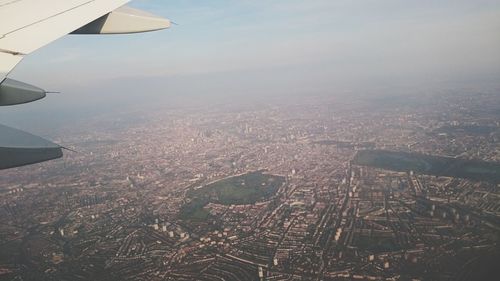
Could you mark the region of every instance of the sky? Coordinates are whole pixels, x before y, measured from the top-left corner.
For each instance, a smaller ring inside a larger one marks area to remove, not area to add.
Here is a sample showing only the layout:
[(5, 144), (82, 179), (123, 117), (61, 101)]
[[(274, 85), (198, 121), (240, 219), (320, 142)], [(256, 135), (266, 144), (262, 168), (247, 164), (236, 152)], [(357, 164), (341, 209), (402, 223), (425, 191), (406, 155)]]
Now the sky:
[(415, 90), (430, 91), (440, 87), (464, 87), (472, 91), (498, 87), (500, 71), (500, 1), (485, 0), (230, 0), (135, 0), (129, 5), (169, 18), (178, 24), (165, 31), (141, 34), (104, 36), (75, 35), (67, 36), (35, 52), (22, 61), (11, 74), (11, 78), (27, 82), (48, 90), (63, 91), (61, 95), (52, 95), (40, 102), (0, 110), (0, 119), (14, 124), (29, 114), (50, 115), (57, 111), (67, 113), (89, 110), (104, 111), (122, 106), (126, 107), (145, 101), (160, 101), (166, 103), (178, 96), (209, 99), (222, 93), (228, 99), (252, 95), (275, 96), (324, 93), (333, 95), (358, 94), (378, 95), (383, 93), (414, 94)]

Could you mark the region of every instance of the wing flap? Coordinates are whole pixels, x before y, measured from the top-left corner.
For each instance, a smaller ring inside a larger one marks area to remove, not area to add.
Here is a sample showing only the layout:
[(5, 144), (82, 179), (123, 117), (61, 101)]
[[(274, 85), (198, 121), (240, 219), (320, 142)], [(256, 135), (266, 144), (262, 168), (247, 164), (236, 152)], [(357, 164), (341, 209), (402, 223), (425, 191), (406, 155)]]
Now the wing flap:
[[(87, 0), (66, 0), (63, 2), (51, 4), (58, 1), (46, 1), (24, 0), (19, 1), (11, 1), (3, 6), (0, 6), (0, 18), (9, 20), (3, 21), (0, 27), (0, 34), (5, 35), (42, 21), (75, 8), (91, 1)], [(23, 16), (12, 17), (13, 12)]]

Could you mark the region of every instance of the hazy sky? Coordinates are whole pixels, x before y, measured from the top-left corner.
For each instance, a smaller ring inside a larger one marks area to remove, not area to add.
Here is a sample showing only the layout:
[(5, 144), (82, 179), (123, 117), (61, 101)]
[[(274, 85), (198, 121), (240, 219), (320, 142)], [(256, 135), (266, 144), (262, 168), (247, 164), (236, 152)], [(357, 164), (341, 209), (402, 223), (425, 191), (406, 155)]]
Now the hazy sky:
[(117, 99), (138, 98), (146, 92), (169, 96), (197, 94), (209, 97), (215, 93), (266, 94), (294, 92), (302, 93), (327, 91), (331, 93), (369, 91), (376, 89), (401, 89), (436, 84), (495, 85), (500, 77), (500, 0), (260, 0), (209, 0), (205, 1), (183, 0), (135, 0), (131, 5), (171, 19), (179, 24), (166, 31), (123, 36), (67, 36), (43, 48), (29, 56), (14, 70), (10, 77), (28, 82), (49, 90), (62, 90), (64, 96), (52, 96), (25, 109), (16, 108), (2, 109), (4, 115), (28, 110), (73, 107), (85, 102), (91, 106), (99, 104), (104, 107)]

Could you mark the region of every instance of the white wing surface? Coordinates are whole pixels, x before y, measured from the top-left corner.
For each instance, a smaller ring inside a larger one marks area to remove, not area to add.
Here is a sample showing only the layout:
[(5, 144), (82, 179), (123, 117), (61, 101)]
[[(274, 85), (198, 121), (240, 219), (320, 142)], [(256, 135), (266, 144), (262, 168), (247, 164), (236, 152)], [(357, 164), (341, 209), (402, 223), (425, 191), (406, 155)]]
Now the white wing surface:
[(73, 31), (122, 6), (130, 1), (127, 0), (50, 0), (46, 1), (34, 0), (22, 0), (16, 1), (10, 0), (0, 1), (0, 51), (2, 54), (0, 61), (0, 75), (6, 76), (19, 61), (26, 55)]

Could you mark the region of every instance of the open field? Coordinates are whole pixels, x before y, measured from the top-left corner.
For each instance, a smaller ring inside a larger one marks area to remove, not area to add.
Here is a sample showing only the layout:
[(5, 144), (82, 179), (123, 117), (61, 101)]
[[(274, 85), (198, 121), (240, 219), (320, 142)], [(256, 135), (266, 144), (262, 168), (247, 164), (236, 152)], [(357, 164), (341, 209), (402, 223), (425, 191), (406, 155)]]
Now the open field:
[(203, 208), (210, 203), (215, 203), (225, 205), (239, 205), (252, 204), (270, 197), (275, 194), (278, 189), (284, 182), (284, 178), (279, 176), (265, 174), (261, 171), (257, 171), (239, 176), (227, 178), (207, 185), (197, 189), (189, 190), (188, 197), (192, 200), (182, 207), (180, 214), (180, 218), (187, 219), (202, 220), (207, 218), (209, 214)]

